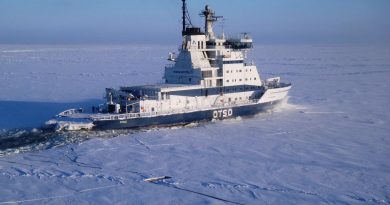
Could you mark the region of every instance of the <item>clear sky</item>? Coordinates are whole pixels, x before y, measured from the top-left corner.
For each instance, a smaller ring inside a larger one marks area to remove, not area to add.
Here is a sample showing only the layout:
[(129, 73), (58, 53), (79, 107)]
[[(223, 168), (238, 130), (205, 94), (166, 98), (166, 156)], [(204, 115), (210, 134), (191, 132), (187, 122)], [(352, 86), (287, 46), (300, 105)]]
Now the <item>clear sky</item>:
[[(127, 43), (149, 43), (174, 44), (180, 41), (181, 23), (181, 0), (0, 0), (0, 43), (4, 44), (11, 43), (21, 44), (26, 43), (100, 43), (104, 44)], [(219, 15), (223, 15), (226, 19), (224, 23), (216, 26), (219, 31), (223, 27), (228, 34), (237, 34), (241, 32), (250, 32), (257, 43), (390, 43), (390, 0), (188, 0), (188, 6), (194, 25), (204, 26), (198, 14), (208, 3)]]

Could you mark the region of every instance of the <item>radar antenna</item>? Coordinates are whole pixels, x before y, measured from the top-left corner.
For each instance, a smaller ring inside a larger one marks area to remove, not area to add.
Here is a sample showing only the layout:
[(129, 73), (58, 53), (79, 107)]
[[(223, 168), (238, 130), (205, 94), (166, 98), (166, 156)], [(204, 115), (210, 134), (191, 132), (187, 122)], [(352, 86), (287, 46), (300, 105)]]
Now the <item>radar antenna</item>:
[(205, 32), (210, 38), (214, 38), (213, 25), (213, 23), (219, 20), (219, 19), (223, 19), (223, 16), (215, 16), (215, 12), (207, 5), (206, 4), (205, 10), (200, 13), (200, 16), (205, 17)]
[(249, 37), (250, 33), (248, 32), (244, 32), (240, 33), (244, 39), (250, 39), (250, 35)]

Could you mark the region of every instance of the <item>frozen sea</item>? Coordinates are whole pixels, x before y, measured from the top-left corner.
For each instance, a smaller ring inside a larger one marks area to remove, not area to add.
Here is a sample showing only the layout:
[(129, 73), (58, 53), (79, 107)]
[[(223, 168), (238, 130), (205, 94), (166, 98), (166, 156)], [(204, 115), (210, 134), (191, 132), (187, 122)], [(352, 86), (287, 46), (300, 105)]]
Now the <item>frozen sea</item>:
[[(390, 204), (390, 46), (378, 45), (257, 45), (249, 57), (255, 61), (263, 77), (281, 76), (284, 81), (294, 83), (287, 103), (275, 109), (253, 117), (203, 123), (180, 127), (94, 132), (75, 132), (51, 134), (43, 134), (38, 128), (47, 120), (66, 108), (89, 106), (102, 102), (105, 88), (125, 85), (148, 84), (160, 82), (168, 52), (177, 50), (176, 45), (76, 45), (72, 46), (24, 45), (0, 45), (0, 204), (226, 204)], [(153, 183), (143, 182), (147, 177), (168, 176), (172, 178)]]

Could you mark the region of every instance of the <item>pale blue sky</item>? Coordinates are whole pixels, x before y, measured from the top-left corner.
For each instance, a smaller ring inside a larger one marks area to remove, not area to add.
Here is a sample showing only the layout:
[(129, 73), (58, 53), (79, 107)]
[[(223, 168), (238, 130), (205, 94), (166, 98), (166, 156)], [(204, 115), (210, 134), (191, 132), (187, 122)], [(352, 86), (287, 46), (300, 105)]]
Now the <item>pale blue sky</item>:
[[(0, 0), (0, 43), (104, 43), (149, 43), (174, 44), (180, 41), (181, 26), (180, 22), (181, 14), (181, 0)], [(236, 34), (244, 31), (250, 32), (258, 43), (390, 43), (390, 0), (188, 0), (188, 5), (193, 23), (203, 27), (203, 22), (197, 14), (203, 9), (205, 4), (209, 4), (219, 15), (223, 15), (226, 19), (224, 25), (226, 33)], [(222, 25), (216, 25), (220, 29)]]

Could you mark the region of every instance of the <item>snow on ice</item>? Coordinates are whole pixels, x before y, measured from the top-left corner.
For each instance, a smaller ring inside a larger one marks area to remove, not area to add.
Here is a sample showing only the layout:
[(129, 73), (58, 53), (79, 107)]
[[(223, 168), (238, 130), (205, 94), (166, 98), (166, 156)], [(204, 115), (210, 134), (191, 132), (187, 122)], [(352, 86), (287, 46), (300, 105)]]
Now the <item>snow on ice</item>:
[[(100, 102), (105, 88), (125, 85), (154, 83), (160, 81), (168, 51), (174, 51), (175, 46), (22, 46), (1, 45), (0, 53), (0, 204), (236, 204), (390, 204), (390, 107), (390, 48), (385, 46), (309, 45), (284, 46), (280, 45), (257, 46), (252, 55), (264, 78), (279, 75), (285, 80), (294, 83), (288, 103), (274, 110), (251, 117), (197, 124), (181, 127), (95, 132), (75, 132), (46, 135), (39, 130), (39, 126), (62, 110), (75, 107), (88, 107)], [(161, 177), (151, 182), (145, 180)]]

